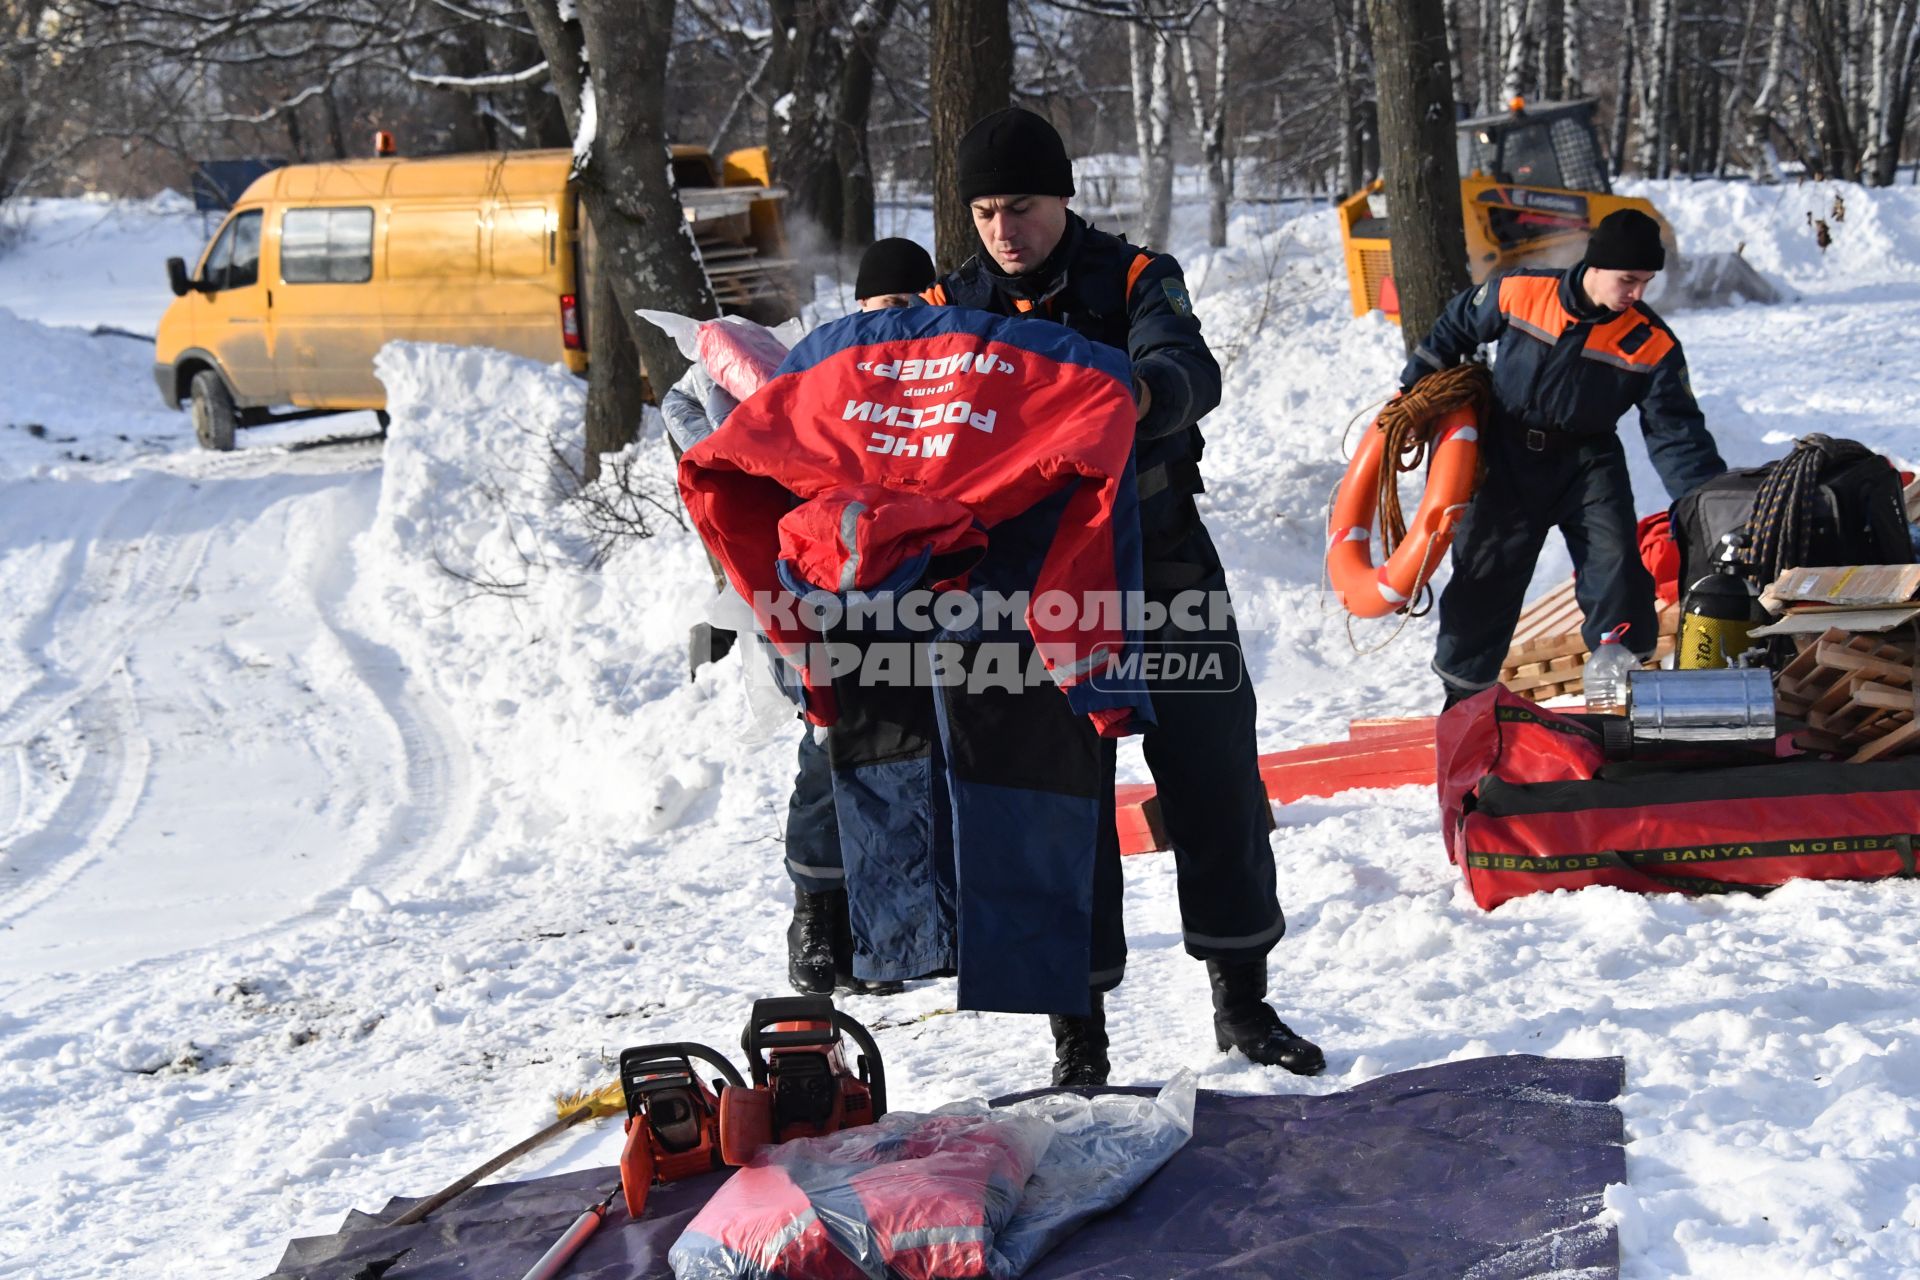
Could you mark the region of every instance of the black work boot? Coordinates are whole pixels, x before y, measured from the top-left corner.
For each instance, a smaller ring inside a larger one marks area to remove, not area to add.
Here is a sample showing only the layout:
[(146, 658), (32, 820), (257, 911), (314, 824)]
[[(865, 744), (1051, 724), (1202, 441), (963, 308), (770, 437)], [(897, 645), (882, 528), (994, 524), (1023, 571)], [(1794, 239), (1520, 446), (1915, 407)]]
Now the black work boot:
[(1075, 1087), (1106, 1085), (1109, 1076), (1108, 1043), (1104, 1019), (1104, 993), (1092, 992), (1089, 1016), (1050, 1015), (1049, 1020), (1055, 1043), (1055, 1061), (1051, 1077), (1053, 1085)]
[(1211, 983), (1217, 1046), (1223, 1052), (1236, 1047), (1255, 1063), (1281, 1066), (1294, 1074), (1315, 1075), (1325, 1068), (1325, 1058), (1320, 1048), (1291, 1030), (1266, 1003), (1267, 970), (1265, 958), (1239, 962), (1205, 961)]
[(835, 933), (836, 915), (845, 910), (844, 904), (836, 908), (836, 896), (844, 903), (844, 893), (829, 892), (809, 893), (796, 888), (793, 918), (787, 930), (789, 977), (793, 989), (802, 994), (831, 995), (835, 984)]
[(904, 983), (896, 980), (869, 980), (854, 976), (852, 966), (854, 949), (850, 918), (849, 901), (846, 893), (842, 891), (833, 895), (837, 901), (834, 950), (834, 983), (836, 988), (852, 994), (879, 996), (890, 996), (905, 991)]

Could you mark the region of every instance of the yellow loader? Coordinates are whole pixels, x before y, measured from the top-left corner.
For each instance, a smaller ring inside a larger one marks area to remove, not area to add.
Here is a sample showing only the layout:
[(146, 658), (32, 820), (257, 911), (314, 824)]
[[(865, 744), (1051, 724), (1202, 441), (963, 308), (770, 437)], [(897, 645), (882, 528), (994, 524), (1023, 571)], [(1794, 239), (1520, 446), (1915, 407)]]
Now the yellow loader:
[[(1682, 257), (1669, 224), (1649, 200), (1613, 193), (1595, 129), (1593, 100), (1529, 105), (1515, 98), (1511, 112), (1460, 121), (1458, 127), (1462, 204), (1470, 275), (1476, 284), (1497, 271), (1520, 266), (1567, 266), (1581, 258), (1590, 228), (1616, 209), (1636, 209), (1659, 221), (1668, 252), (1668, 267), (1652, 301), (1667, 308), (1724, 305), (1737, 298), (1766, 303), (1781, 301), (1778, 291), (1735, 252)], [(1376, 181), (1339, 206), (1353, 311), (1356, 316), (1376, 309), (1395, 316), (1399, 310), (1381, 182)]]

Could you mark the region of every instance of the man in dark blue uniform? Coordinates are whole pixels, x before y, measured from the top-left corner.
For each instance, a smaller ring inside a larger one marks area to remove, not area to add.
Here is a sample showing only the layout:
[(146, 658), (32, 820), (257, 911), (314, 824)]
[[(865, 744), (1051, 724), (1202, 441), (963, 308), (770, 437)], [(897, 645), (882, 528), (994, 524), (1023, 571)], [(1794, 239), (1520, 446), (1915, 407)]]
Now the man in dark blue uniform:
[(1640, 299), (1666, 259), (1657, 221), (1635, 210), (1619, 210), (1595, 227), (1584, 260), (1565, 270), (1515, 270), (1462, 293), (1449, 304), (1401, 375), (1405, 387), (1474, 353), (1482, 344), (1494, 343), (1492, 428), (1481, 436), (1485, 477), (1453, 539), (1451, 578), (1441, 595), (1434, 670), (1443, 681), (1446, 707), (1496, 683), (1545, 534), (1557, 526), (1569, 545), (1589, 649), (1608, 629), (1627, 622), (1626, 643), (1645, 659), (1656, 647), (1658, 630), (1653, 581), (1638, 555), (1634, 501), (1618, 421), (1636, 406), (1650, 457), (1673, 501), (1725, 469), (1689, 384), (1684, 354), (1669, 327)]
[[(1132, 363), (1138, 426), (1136, 457), (1147, 601), (1168, 609), (1166, 624), (1147, 636), (1147, 650), (1230, 657), (1219, 676), (1180, 687), (1164, 681), (1150, 685), (1158, 726), (1142, 739), (1175, 857), (1185, 948), (1205, 962), (1212, 982), (1217, 1046), (1305, 1075), (1324, 1069), (1322, 1051), (1292, 1031), (1266, 1003), (1268, 953), (1285, 931), (1268, 837), (1272, 818), (1257, 764), (1254, 694), (1243, 673), (1223, 567), (1194, 502), (1201, 490), (1199, 420), (1220, 401), (1220, 375), (1195, 319), (1178, 262), (1094, 229), (1066, 208), (1075, 187), (1062, 139), (1043, 118), (1015, 107), (981, 119), (958, 145), (959, 184), (984, 249), (927, 292), (929, 302), (1051, 319), (1128, 353)], [(1120, 969), (1095, 976), (1092, 1016), (1053, 1018), (1056, 1084), (1104, 1084), (1109, 1068), (1101, 993), (1120, 982)], [(1178, 600), (1210, 602), (1213, 609), (1173, 609)]]

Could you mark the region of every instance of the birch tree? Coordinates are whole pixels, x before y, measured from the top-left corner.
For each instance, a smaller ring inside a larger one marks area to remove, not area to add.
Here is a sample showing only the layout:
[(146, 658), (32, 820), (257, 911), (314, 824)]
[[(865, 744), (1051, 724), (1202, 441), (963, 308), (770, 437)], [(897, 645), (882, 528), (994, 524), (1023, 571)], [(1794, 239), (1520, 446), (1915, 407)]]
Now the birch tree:
[(1562, 0), (1561, 30), (1562, 40), (1562, 94), (1568, 98), (1580, 98), (1585, 91), (1585, 65), (1582, 51), (1585, 37), (1583, 29), (1586, 0)]
[(1915, 0), (1871, 0), (1868, 119), (1863, 166), (1865, 179), (1877, 186), (1890, 185), (1897, 168), (1913, 86), (1916, 53), (1920, 51), (1920, 31), (1916, 30)]
[(1504, 60), (1500, 96), (1503, 103), (1510, 102), (1513, 98), (1526, 96), (1532, 88), (1529, 79), (1535, 42), (1536, 0), (1503, 0), (1501, 17)]
[(1211, 98), (1204, 90), (1196, 50), (1197, 41), (1192, 25), (1182, 34), (1181, 45), (1189, 100), (1193, 117), (1195, 135), (1199, 139), (1206, 167), (1209, 197), (1209, 244), (1214, 247), (1226, 246), (1231, 184), (1225, 152), (1225, 128), (1227, 108), (1229, 15), (1232, 0), (1215, 0)]
[(1675, 0), (1648, 0), (1648, 17), (1645, 56), (1637, 59), (1641, 72), (1640, 82), (1639, 143), (1635, 158), (1636, 168), (1648, 177), (1664, 177), (1667, 158), (1667, 128), (1671, 108), (1672, 54)]
[(1158, 23), (1156, 6), (1149, 2), (1140, 19), (1128, 23), (1129, 61), (1133, 99), (1133, 123), (1139, 161), (1142, 208), (1140, 236), (1146, 246), (1165, 249), (1169, 236), (1173, 197), (1174, 161), (1173, 153), (1174, 87), (1172, 36)]

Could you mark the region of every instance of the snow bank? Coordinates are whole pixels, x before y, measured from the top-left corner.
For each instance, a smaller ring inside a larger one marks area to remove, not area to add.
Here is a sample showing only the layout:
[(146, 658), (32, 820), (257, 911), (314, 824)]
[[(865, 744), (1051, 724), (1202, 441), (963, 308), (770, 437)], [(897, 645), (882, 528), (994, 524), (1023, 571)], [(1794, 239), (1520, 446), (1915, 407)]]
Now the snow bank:
[[(501, 784), (489, 796), (491, 835), (518, 834), (508, 848), (484, 841), (463, 865), (466, 874), (484, 874), (504, 864), (536, 864), (557, 825), (586, 823), (597, 841), (620, 832), (657, 834), (674, 826), (701, 797), (711, 806), (741, 726), (737, 660), (697, 685), (686, 683), (686, 634), (714, 592), (697, 539), (679, 524), (671, 458), (659, 432), (608, 462), (604, 477), (622, 476), (638, 502), (609, 477), (583, 500), (578, 491), (585, 386), (565, 370), (490, 351), (392, 343), (377, 358), (392, 417), (379, 502), (372, 526), (357, 544), (353, 607), (431, 681), (474, 742), (491, 757)], [(597, 538), (588, 505), (624, 500), (644, 511), (656, 533), (650, 540)]]
[(65, 463), (112, 460), (175, 449), (193, 443), (188, 415), (165, 408), (152, 377), (153, 349), (151, 342), (41, 324), (0, 306), (0, 351), (7, 352), (7, 370), (0, 382), (0, 478), (37, 473)]
[[(1621, 192), (1650, 199), (1672, 225), (1682, 254), (1740, 251), (1754, 267), (1801, 289), (1853, 287), (1867, 281), (1909, 280), (1920, 273), (1920, 191), (1908, 186), (1870, 188), (1846, 182), (1815, 182), (1770, 186), (1733, 182), (1623, 181)], [(1816, 223), (1823, 224), (1830, 243), (1822, 249)]]

